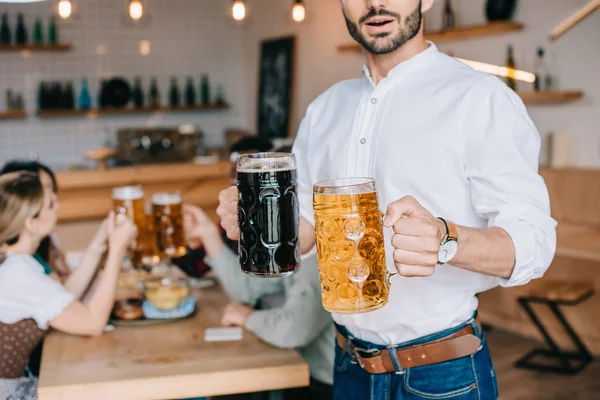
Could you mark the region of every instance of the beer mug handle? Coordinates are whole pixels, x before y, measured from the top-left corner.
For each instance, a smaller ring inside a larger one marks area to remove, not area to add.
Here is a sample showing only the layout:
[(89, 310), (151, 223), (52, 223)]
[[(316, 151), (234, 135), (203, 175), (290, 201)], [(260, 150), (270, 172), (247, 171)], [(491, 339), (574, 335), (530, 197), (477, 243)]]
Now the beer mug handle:
[[(390, 273), (388, 271), (388, 273), (387, 277), (388, 281), (395, 276), (399, 274), (398, 272)], [(385, 213), (381, 213), (380, 217), (382, 225), (385, 217)]]

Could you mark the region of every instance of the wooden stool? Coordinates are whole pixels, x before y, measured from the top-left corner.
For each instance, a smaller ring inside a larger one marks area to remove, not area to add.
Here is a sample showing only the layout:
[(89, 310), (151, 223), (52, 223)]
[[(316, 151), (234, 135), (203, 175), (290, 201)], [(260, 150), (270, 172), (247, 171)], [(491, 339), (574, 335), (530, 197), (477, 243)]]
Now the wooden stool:
[[(594, 289), (592, 285), (587, 283), (573, 283), (569, 282), (544, 280), (533, 283), (524, 288), (526, 292), (519, 296), (518, 301), (521, 306), (542, 335), (549, 349), (538, 348), (533, 350), (515, 363), (517, 367), (544, 372), (552, 372), (566, 374), (576, 374), (588, 365), (594, 358), (580, 339), (559, 309), (558, 305), (571, 306), (579, 304), (593, 295)], [(560, 323), (575, 345), (577, 350), (572, 352), (561, 350), (531, 308), (530, 303), (541, 303), (547, 305)], [(532, 357), (541, 356), (557, 361), (559, 365), (547, 365), (533, 362)]]

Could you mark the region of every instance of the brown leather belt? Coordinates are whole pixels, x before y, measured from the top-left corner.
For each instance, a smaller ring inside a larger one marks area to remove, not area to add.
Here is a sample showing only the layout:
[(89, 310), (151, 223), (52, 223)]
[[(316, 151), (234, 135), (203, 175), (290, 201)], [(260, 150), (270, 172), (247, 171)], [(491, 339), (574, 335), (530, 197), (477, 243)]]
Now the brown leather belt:
[[(413, 346), (401, 348), (394, 348), (401, 368), (404, 369), (439, 363), (456, 359), (471, 355), (477, 352), (481, 345), (481, 340), (475, 334), (473, 327), (469, 325), (457, 332), (444, 338)], [(349, 350), (361, 367), (366, 371), (372, 374), (378, 374), (397, 371), (388, 349), (381, 350), (375, 349), (368, 350), (357, 347), (351, 341)], [(346, 337), (336, 330), (337, 343), (344, 352), (348, 351)], [(481, 325), (477, 317), (476, 322), (481, 333)]]

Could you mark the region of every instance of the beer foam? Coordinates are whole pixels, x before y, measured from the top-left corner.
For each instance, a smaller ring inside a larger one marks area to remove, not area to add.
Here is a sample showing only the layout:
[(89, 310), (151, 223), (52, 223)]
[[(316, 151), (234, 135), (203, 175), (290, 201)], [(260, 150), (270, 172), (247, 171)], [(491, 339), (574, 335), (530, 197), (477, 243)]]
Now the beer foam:
[(243, 167), (237, 169), (237, 172), (248, 173), (268, 173), (288, 171), (295, 170), (295, 167), (285, 163), (279, 163), (275, 162), (267, 164), (258, 160), (246, 163)]
[(144, 192), (141, 186), (124, 186), (120, 187), (113, 188), (112, 193), (112, 199), (122, 201), (144, 199)]
[[(250, 173), (267, 173), (296, 170), (296, 163), (292, 154), (284, 153), (260, 153), (255, 155), (245, 156), (241, 156), (240, 161), (243, 157), (243, 162), (238, 162), (238, 167), (237, 172)], [(241, 167), (240, 164), (244, 164)]]
[(152, 203), (155, 205), (164, 206), (176, 204), (181, 203), (182, 199), (181, 194), (177, 193), (158, 193), (153, 195), (152, 199)]

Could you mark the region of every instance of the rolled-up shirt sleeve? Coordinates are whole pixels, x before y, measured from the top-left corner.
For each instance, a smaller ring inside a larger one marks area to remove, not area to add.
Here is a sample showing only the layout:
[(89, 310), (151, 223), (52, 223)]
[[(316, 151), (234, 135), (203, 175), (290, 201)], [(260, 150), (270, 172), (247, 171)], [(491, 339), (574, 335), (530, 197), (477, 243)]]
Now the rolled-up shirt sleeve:
[(522, 102), (515, 93), (503, 85), (497, 85), (493, 90), (488, 91), (484, 101), (477, 105), (465, 119), (472, 119), (466, 140), (466, 173), (471, 186), (471, 201), (477, 215), (488, 220), (488, 227), (498, 227), (504, 229), (512, 239), (515, 250), (515, 263), (513, 272), (509, 279), (500, 279), (499, 284), (506, 287), (523, 285), (534, 279), (542, 277), (552, 261), (556, 250), (556, 222), (550, 215), (550, 203), (547, 188), (542, 177), (538, 174), (538, 164), (540, 149), (540, 138), (536, 128), (530, 119)]

